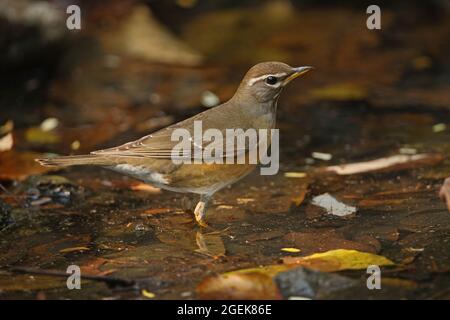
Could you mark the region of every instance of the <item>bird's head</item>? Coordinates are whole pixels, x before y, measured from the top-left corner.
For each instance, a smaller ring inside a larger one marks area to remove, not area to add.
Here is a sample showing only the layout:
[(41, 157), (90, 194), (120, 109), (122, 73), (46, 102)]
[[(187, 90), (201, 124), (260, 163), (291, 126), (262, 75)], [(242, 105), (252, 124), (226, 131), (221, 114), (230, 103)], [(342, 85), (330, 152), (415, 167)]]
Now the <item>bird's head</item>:
[(264, 62), (255, 65), (247, 72), (240, 85), (235, 95), (236, 97), (250, 99), (254, 99), (258, 102), (262, 103), (277, 99), (277, 98), (284, 87), (292, 80), (305, 74), (314, 68), (310, 66), (296, 67), (292, 67), (284, 63), (278, 62)]

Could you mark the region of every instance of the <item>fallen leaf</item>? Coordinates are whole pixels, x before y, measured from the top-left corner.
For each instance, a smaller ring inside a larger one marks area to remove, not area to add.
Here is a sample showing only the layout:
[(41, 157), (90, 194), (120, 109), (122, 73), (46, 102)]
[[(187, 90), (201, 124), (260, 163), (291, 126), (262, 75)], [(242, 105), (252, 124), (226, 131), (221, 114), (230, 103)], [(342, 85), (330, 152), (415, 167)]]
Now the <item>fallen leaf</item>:
[(369, 265), (388, 266), (394, 265), (394, 263), (385, 257), (355, 250), (351, 250), (339, 249), (311, 255), (304, 257), (285, 259), (285, 264), (272, 265), (255, 268), (244, 269), (228, 272), (220, 275), (209, 277), (200, 282), (197, 288), (197, 292), (200, 299), (280, 299), (280, 292), (273, 279), (281, 273), (300, 266), (322, 272), (331, 272), (345, 270), (353, 270), (366, 269)]
[(131, 184), (131, 189), (135, 191), (144, 191), (150, 193), (156, 194), (161, 192), (161, 189), (144, 183), (140, 183), (132, 185)]
[(59, 120), (55, 118), (51, 117), (53, 118), (48, 118), (43, 121), (40, 125), (40, 129), (43, 131), (51, 131), (56, 128), (59, 124)]
[(296, 248), (291, 248), (287, 247), (289, 248), (281, 248), (281, 251), (292, 253), (297, 253), (301, 252), (301, 250)]
[(432, 128), (434, 133), (437, 133), (445, 131), (447, 128), (446, 124), (442, 123), (441, 123), (434, 125)]
[(318, 152), (313, 152), (311, 155), (312, 158), (325, 161), (328, 161), (332, 159), (332, 155), (328, 153)]
[(25, 133), (25, 137), (28, 142), (36, 144), (54, 144), (59, 142), (60, 141), (60, 137), (53, 131), (45, 131), (43, 130), (39, 127), (34, 127), (27, 129)]
[(222, 274), (217, 276), (209, 277), (200, 282), (197, 288), (197, 293), (200, 299), (249, 300), (255, 300), (282, 299), (277, 287), (273, 280), (274, 275), (282, 271), (286, 271), (287, 267), (283, 265), (275, 265), (266, 267), (239, 270)]
[(126, 55), (152, 62), (173, 63), (179, 65), (198, 65), (203, 57), (178, 39), (156, 19), (148, 7), (143, 5), (138, 5), (133, 8), (131, 13), (124, 19), (120, 19), (122, 20), (117, 30), (103, 33), (100, 38), (107, 51), (123, 53)]
[(0, 152), (7, 151), (13, 148), (13, 137), (12, 133), (8, 133), (8, 134), (1, 138), (0, 139)]
[(155, 294), (144, 289), (141, 292), (142, 295), (147, 298), (152, 299), (156, 297), (156, 295)]
[(359, 270), (366, 269), (369, 265), (386, 266), (393, 266), (394, 264), (392, 261), (382, 256), (370, 253), (353, 250), (339, 249), (320, 253), (313, 254), (305, 257), (294, 257), (284, 258), (283, 262), (289, 265), (303, 266), (308, 268), (325, 272), (330, 272), (346, 270)]
[(364, 162), (355, 163), (340, 165), (330, 166), (323, 169), (319, 169), (319, 171), (332, 172), (336, 173), (339, 175), (348, 175), (361, 173), (374, 171), (389, 170), (399, 170), (412, 168), (418, 166), (431, 165), (435, 165), (443, 160), (443, 156), (439, 154), (419, 154), (415, 155), (397, 155)]
[(312, 204), (323, 208), (330, 214), (342, 217), (345, 216), (350, 215), (356, 212), (358, 208), (351, 206), (347, 205), (339, 201), (328, 193), (326, 193), (321, 195), (317, 196), (312, 199)]
[(13, 150), (9, 151), (1, 152), (0, 155), (0, 180), (23, 180), (30, 176), (42, 174), (57, 169), (50, 167), (46, 167), (42, 166), (34, 160), (43, 156), (39, 153), (29, 152), (21, 152)]

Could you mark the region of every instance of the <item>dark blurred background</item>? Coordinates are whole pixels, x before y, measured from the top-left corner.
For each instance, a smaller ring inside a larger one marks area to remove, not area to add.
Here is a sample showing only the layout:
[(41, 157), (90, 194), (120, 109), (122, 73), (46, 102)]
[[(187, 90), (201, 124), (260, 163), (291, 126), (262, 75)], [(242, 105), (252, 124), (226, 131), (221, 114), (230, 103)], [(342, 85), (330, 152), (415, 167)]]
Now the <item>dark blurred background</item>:
[[(448, 54), (450, 50), (450, 6), (448, 1), (378, 1), (382, 11), (382, 30), (366, 29), (366, 8), (371, 3), (364, 1), (284, 1), (211, 1), (193, 0), (161, 1), (116, 0), (106, 1), (57, 1), (1, 0), (0, 5), (0, 122), (12, 120), (18, 129), (36, 125), (48, 117), (55, 117), (68, 128), (92, 124), (103, 127), (103, 133), (93, 139), (91, 134), (79, 137), (81, 151), (100, 145), (121, 132), (137, 131), (144, 132), (166, 125), (175, 117), (183, 117), (201, 110), (202, 105), (213, 105), (230, 97), (245, 71), (253, 64), (267, 60), (278, 60), (294, 65), (314, 65), (318, 70), (305, 81), (294, 83), (289, 95), (290, 105), (342, 100), (363, 100), (378, 107), (402, 105), (430, 108), (448, 108), (450, 104), (450, 79)], [(68, 16), (64, 10), (72, 3), (81, 7), (81, 31), (67, 29), (65, 22)], [(61, 128), (61, 146), (40, 145), (38, 150), (68, 152), (73, 135)]]

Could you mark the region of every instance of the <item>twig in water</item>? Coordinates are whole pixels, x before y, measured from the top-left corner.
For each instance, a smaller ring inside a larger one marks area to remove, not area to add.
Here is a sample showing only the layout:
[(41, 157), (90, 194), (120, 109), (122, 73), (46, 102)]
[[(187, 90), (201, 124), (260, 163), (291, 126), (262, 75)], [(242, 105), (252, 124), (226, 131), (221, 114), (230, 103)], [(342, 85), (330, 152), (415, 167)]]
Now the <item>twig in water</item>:
[[(128, 287), (135, 286), (138, 284), (135, 280), (113, 277), (109, 276), (91, 275), (82, 275), (83, 279), (104, 282), (108, 285), (112, 287), (120, 286), (123, 287)], [(25, 267), (10, 267), (9, 271), (20, 273), (33, 274), (41, 275), (62, 277), (67, 278), (70, 274), (62, 271), (54, 270), (47, 270), (35, 268)]]

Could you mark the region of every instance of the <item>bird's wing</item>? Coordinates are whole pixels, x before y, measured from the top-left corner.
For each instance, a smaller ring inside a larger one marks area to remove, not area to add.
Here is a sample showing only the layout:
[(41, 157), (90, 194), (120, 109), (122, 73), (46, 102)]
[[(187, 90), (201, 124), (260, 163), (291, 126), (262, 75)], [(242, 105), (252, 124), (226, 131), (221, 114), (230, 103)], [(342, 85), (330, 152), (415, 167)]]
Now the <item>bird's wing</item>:
[[(142, 157), (166, 159), (185, 159), (187, 158), (194, 159), (201, 156), (206, 161), (203, 151), (207, 148), (215, 151), (213, 158), (214, 160), (216, 153), (225, 157), (236, 157), (245, 154), (255, 143), (251, 140), (245, 140), (245, 128), (236, 132), (234, 141), (225, 139), (226, 135), (226, 129), (223, 124), (229, 122), (225, 119), (215, 116), (219, 113), (211, 113), (208, 110), (204, 112), (143, 137), (139, 139), (116, 147), (92, 152), (92, 154), (131, 157)], [(208, 142), (204, 142), (199, 145), (195, 140), (192, 144), (202, 152), (189, 152), (189, 154), (183, 153), (172, 154), (172, 150), (179, 144), (179, 140), (172, 141), (172, 135), (176, 129), (186, 129), (194, 140), (194, 121), (202, 121), (203, 134), (207, 129), (214, 128), (221, 132), (223, 138), (216, 141)], [(245, 144), (242, 148), (237, 142), (240, 138), (247, 142)], [(240, 147), (233, 148), (232, 144)]]

